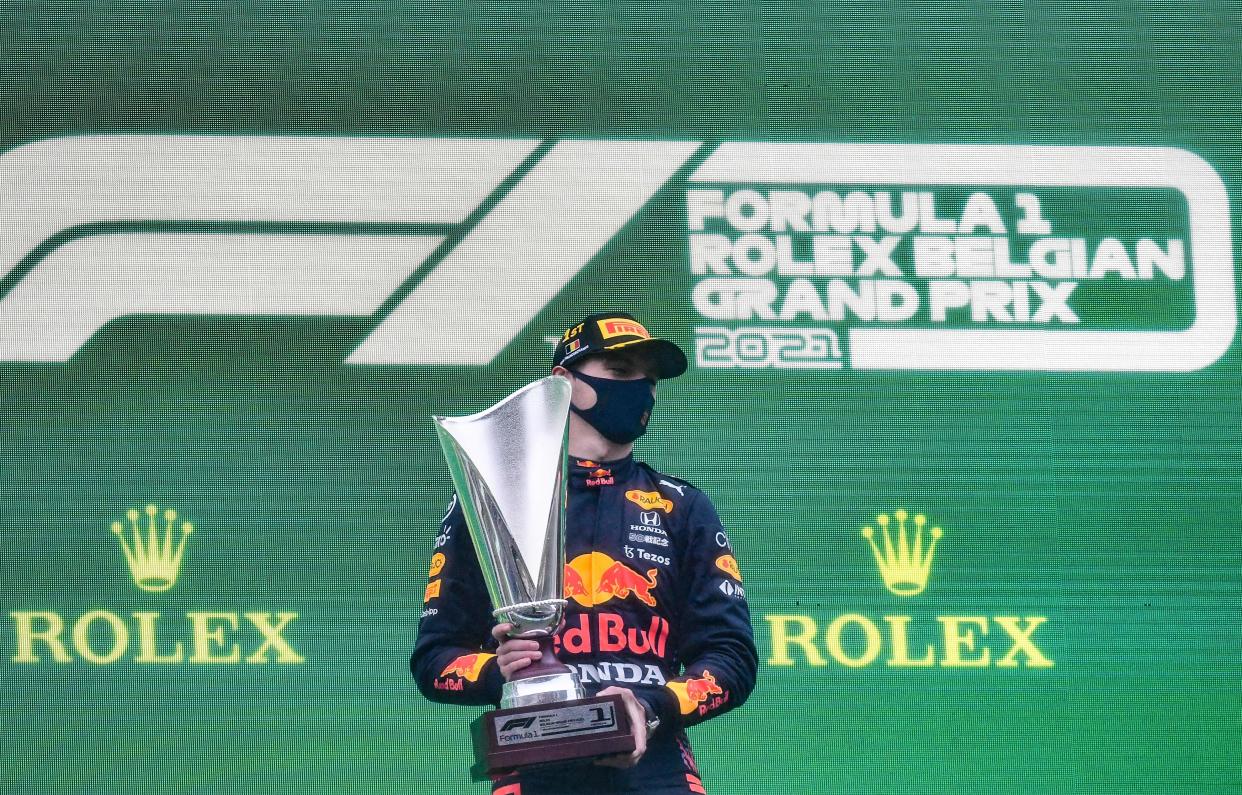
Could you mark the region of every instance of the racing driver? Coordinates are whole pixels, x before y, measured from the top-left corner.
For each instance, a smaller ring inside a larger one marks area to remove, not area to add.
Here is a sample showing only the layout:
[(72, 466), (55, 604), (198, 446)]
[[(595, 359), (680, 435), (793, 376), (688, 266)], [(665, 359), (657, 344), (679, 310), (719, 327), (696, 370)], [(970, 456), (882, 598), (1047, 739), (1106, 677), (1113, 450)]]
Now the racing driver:
[[(558, 658), (576, 671), (588, 695), (621, 694), (635, 731), (635, 752), (573, 767), (532, 768), (494, 780), (493, 795), (540, 795), (556, 793), (705, 793), (684, 729), (741, 705), (752, 690), (757, 672), (757, 656), (738, 564), (709, 497), (685, 481), (662, 474), (632, 458), (633, 442), (645, 432), (655, 401), (656, 383), (687, 371), (686, 355), (672, 342), (652, 337), (629, 313), (592, 314), (566, 331), (554, 351), (552, 372), (572, 381), (572, 402), (568, 434), (569, 474), (565, 578), (566, 620), (554, 643)], [(503, 682), (541, 656), (535, 641), (507, 638), (508, 624), (493, 625), (491, 606), (459, 504), (454, 497), (437, 540), (411, 669), (421, 692), (430, 700), (463, 705), (498, 705)]]

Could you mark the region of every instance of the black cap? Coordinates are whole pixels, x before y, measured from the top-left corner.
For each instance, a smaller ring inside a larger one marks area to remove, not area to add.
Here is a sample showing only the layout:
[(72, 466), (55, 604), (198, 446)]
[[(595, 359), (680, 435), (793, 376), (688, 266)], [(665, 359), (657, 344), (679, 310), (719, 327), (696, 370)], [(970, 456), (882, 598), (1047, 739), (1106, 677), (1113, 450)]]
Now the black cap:
[(590, 315), (565, 331), (553, 354), (553, 364), (567, 367), (592, 355), (602, 352), (629, 348), (640, 350), (654, 361), (659, 379), (674, 378), (683, 374), (687, 368), (687, 359), (682, 350), (673, 342), (653, 337), (648, 332), (632, 315), (621, 312), (604, 312)]

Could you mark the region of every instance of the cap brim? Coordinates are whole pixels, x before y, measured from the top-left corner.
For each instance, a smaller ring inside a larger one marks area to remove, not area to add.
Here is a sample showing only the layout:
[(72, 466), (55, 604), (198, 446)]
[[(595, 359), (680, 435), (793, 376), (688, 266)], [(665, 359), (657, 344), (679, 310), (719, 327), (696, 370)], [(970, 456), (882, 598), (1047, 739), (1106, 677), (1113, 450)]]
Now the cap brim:
[(633, 349), (641, 347), (644, 354), (649, 355), (656, 366), (658, 378), (662, 380), (666, 379), (675, 378), (685, 373), (688, 367), (687, 359), (683, 351), (674, 343), (665, 339), (653, 338), (647, 338), (620, 343), (612, 346), (608, 346), (603, 350)]

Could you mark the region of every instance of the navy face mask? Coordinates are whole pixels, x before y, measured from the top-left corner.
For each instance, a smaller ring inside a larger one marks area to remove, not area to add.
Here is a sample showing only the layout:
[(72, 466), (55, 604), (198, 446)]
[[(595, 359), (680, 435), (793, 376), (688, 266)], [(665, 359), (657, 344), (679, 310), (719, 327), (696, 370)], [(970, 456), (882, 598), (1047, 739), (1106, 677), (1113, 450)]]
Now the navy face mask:
[(629, 380), (618, 380), (591, 376), (575, 371), (574, 376), (581, 379), (595, 390), (598, 400), (590, 409), (581, 409), (571, 406), (572, 410), (596, 429), (605, 438), (617, 444), (631, 443), (645, 433), (655, 399), (652, 393), (652, 381), (647, 379)]

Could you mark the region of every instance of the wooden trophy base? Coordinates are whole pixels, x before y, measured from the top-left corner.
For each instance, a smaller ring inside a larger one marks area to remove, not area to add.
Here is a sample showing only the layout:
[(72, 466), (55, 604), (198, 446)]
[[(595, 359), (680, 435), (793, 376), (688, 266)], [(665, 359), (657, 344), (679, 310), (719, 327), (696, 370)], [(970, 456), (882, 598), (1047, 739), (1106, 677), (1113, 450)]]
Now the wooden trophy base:
[(476, 763), (472, 770), (475, 779), (480, 780), (509, 772), (517, 768), (567, 763), (632, 752), (635, 746), (628, 714), (621, 695), (610, 695), (579, 700), (495, 710), (482, 715), (471, 724), (475, 743)]

